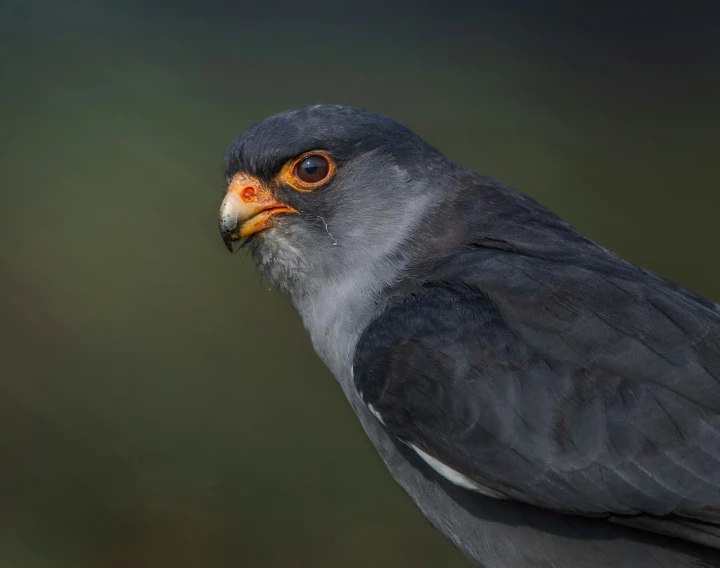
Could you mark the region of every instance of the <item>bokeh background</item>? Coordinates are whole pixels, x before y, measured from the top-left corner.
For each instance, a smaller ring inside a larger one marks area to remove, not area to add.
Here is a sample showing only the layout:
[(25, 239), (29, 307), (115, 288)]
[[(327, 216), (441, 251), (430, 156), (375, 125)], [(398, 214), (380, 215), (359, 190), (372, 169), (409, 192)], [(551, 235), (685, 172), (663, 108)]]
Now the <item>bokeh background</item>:
[(323, 102), (362, 106), (398, 118), (458, 162), (499, 179), (538, 199), (607, 247), (634, 262), (720, 301), (720, 183), (720, 49), (718, 19), (687, 4), (672, 12), (659, 5), (522, 2), (292, 2), (0, 0), (0, 567), (81, 567), (461, 567), (469, 564), (429, 526), (381, 464), (330, 374), (318, 360), (289, 302), (260, 279), (243, 253), (229, 256), (217, 232), (217, 212), (224, 190), (221, 158), (228, 143), (246, 127), (279, 110)]

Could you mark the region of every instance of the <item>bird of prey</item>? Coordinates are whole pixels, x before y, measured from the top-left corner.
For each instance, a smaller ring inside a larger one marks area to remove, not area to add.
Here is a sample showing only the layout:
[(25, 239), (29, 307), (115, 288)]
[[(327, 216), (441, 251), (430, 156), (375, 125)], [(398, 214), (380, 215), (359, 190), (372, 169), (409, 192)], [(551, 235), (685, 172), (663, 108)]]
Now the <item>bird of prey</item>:
[(321, 105), (277, 114), (249, 128), (229, 146), (225, 158), (227, 189), (220, 213), (220, 230), (228, 248), (244, 243), (261, 273), (291, 298), (320, 357), (335, 376), (386, 465), (429, 521), (477, 565), (489, 568), (659, 568), (720, 566), (720, 307), (701, 296), (622, 260), (528, 197), (492, 179), (459, 166), (399, 122), (362, 109)]

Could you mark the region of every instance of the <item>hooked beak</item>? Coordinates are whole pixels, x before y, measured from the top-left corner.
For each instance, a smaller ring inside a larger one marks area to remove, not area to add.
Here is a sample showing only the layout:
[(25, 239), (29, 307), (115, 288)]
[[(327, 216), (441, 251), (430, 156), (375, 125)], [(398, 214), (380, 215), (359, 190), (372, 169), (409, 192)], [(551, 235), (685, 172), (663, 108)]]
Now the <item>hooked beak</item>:
[(238, 173), (232, 179), (220, 209), (219, 222), (220, 231), (224, 242), (229, 251), (233, 252), (233, 243), (262, 230), (273, 226), (272, 219), (279, 213), (299, 213), (295, 209), (275, 199), (265, 185), (255, 178), (246, 174)]

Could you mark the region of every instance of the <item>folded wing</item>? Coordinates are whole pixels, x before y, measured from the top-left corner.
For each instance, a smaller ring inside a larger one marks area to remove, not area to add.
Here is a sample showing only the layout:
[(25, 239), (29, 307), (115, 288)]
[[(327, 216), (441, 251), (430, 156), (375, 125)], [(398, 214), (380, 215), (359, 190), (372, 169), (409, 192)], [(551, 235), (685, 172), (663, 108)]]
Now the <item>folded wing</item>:
[(430, 464), (482, 492), (567, 513), (603, 516), (644, 529), (669, 534), (720, 548), (720, 313), (713, 304), (637, 269), (608, 270), (486, 249), (469, 249), (454, 254), (395, 291), (385, 313), (369, 326), (357, 347), (354, 362), (355, 383), (363, 398), (393, 434), (415, 448)]

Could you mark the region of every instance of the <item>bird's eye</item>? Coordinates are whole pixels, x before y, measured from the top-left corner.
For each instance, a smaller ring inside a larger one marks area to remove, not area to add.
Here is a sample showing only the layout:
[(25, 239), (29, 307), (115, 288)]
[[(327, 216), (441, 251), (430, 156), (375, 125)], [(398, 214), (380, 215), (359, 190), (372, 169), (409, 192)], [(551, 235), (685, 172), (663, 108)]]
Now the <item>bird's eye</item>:
[(330, 165), (328, 159), (321, 155), (316, 155), (312, 154), (305, 157), (296, 164), (294, 175), (300, 180), (305, 183), (314, 184), (323, 180), (330, 174)]
[(311, 192), (324, 185), (332, 179), (336, 171), (336, 166), (331, 157), (320, 149), (306, 152), (286, 162), (276, 177), (279, 182), (287, 185), (300, 192)]

